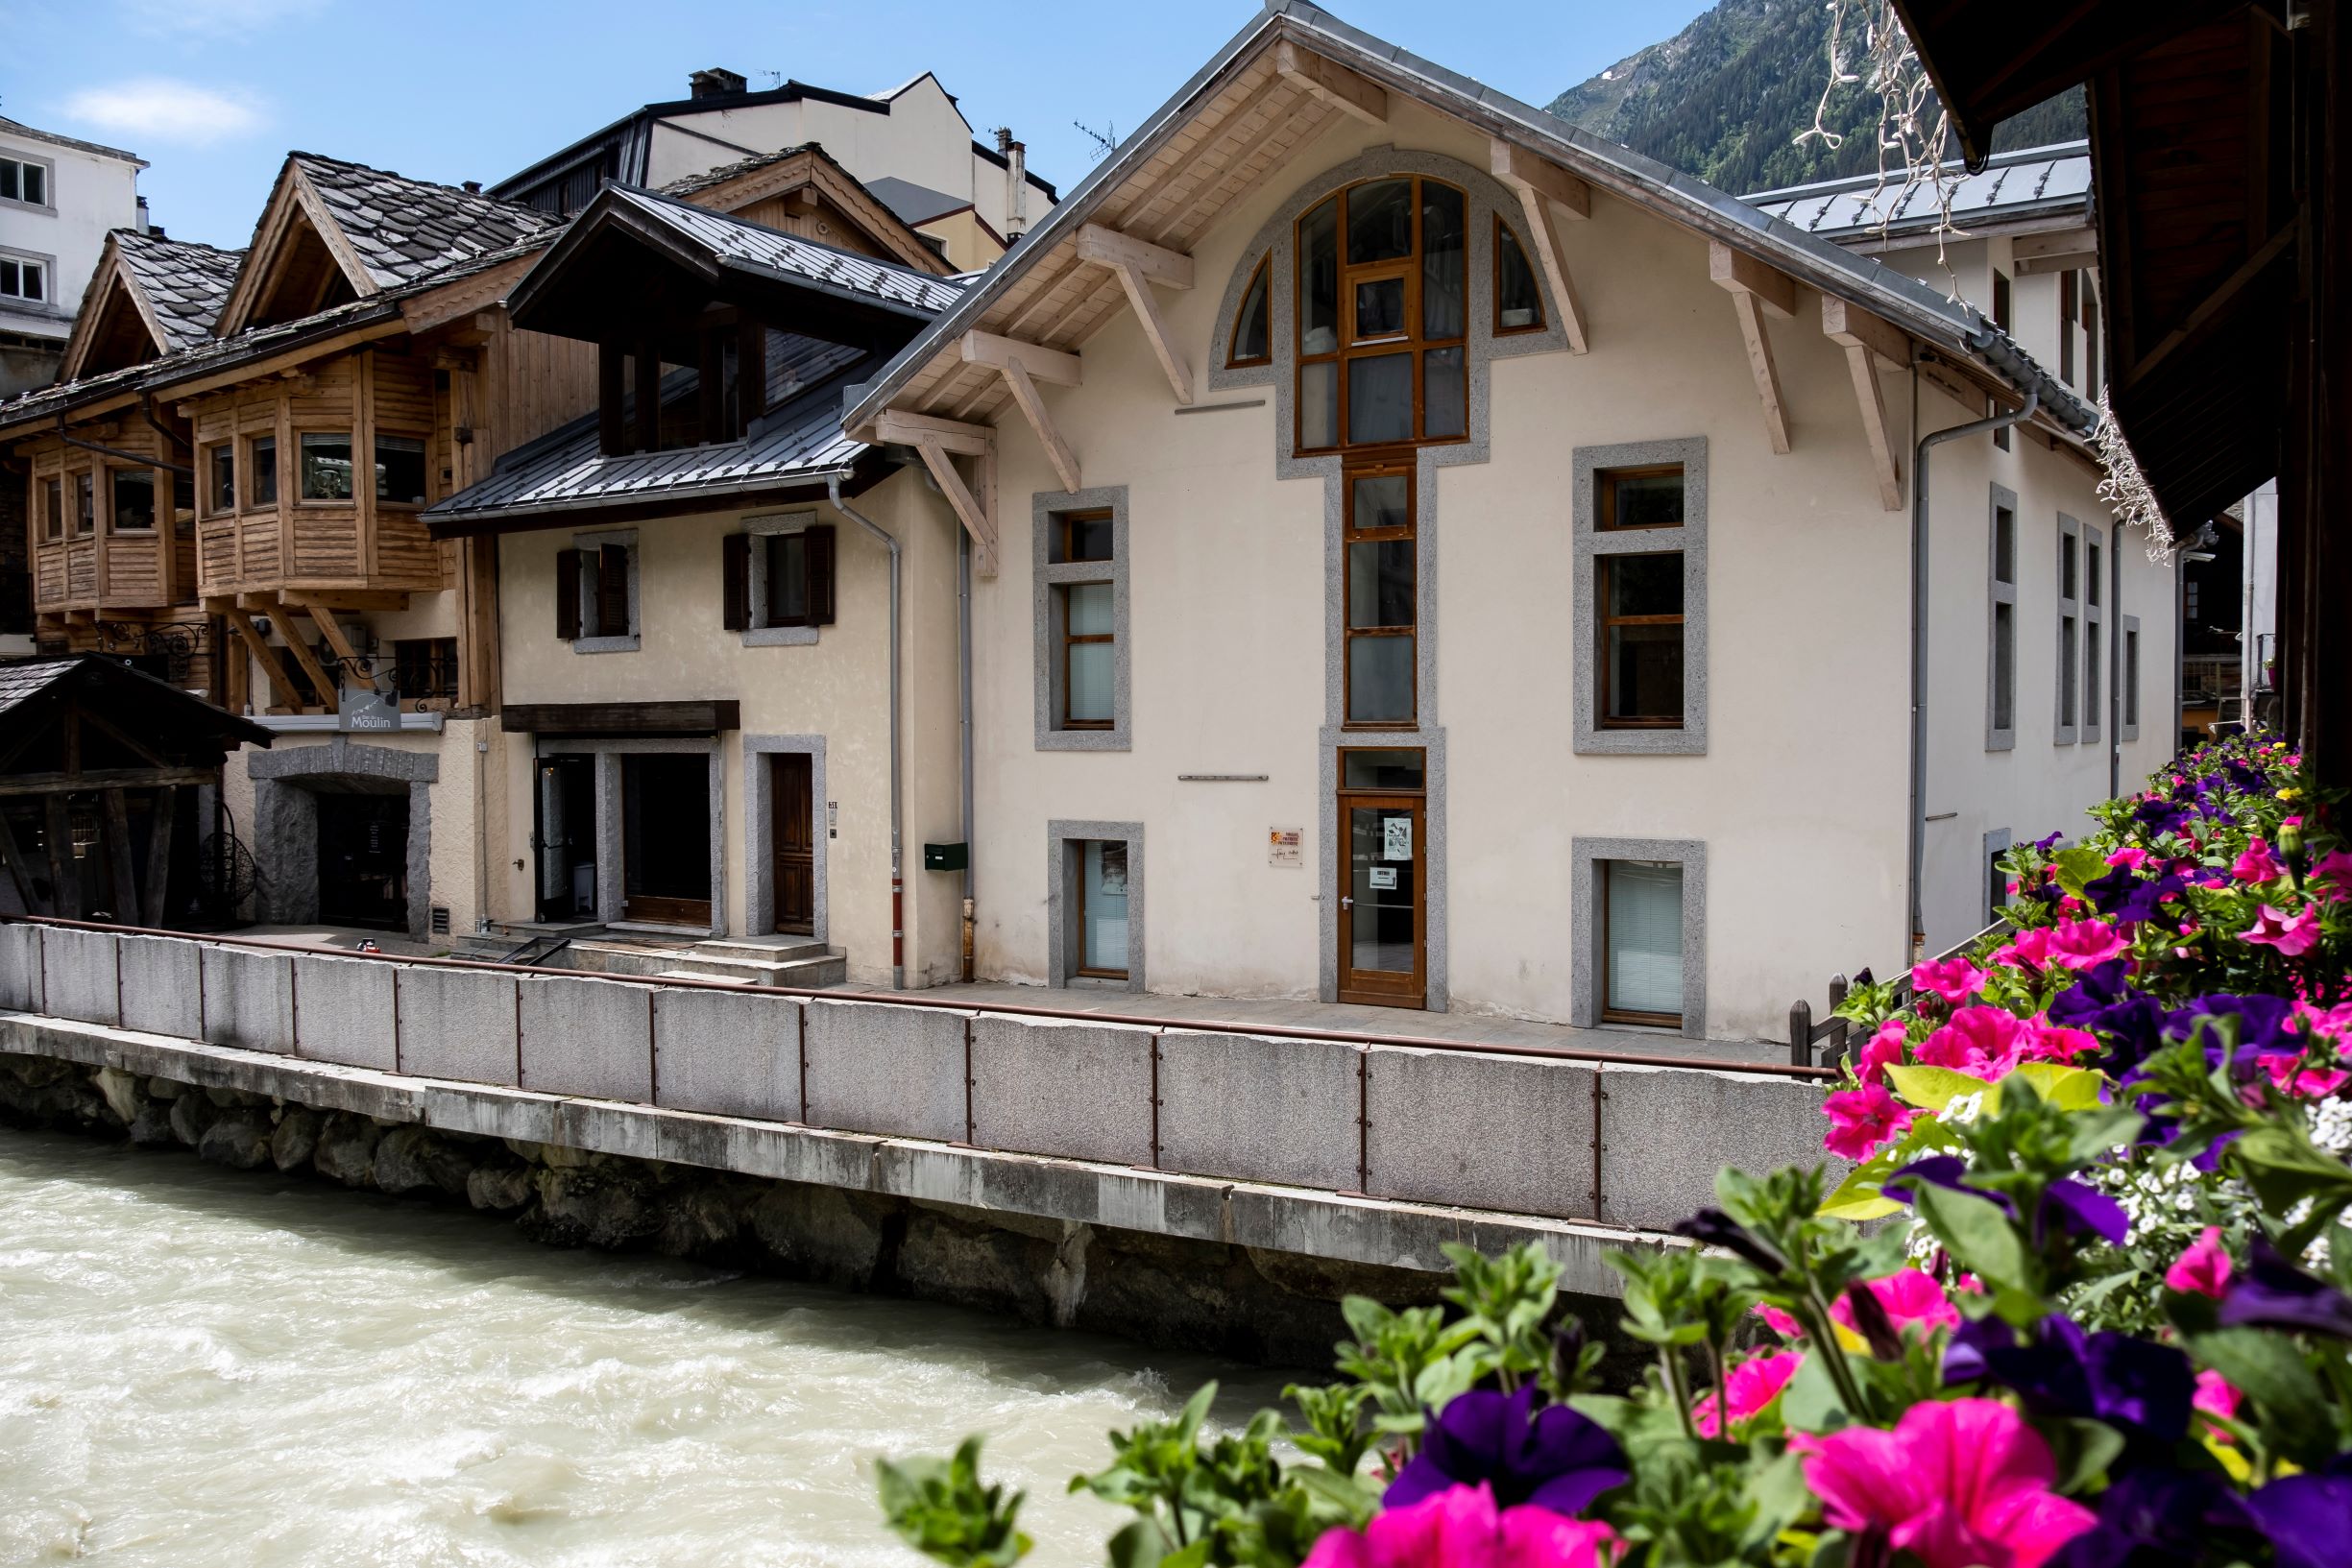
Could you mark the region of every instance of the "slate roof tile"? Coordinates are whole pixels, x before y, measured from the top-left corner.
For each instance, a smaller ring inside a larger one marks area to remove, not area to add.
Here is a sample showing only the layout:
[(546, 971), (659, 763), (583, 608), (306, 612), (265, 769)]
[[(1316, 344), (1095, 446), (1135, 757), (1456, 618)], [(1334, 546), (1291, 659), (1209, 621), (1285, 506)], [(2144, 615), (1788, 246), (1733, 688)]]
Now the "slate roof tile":
[(162, 347), (166, 353), (196, 348), (212, 341), (212, 327), (245, 253), (132, 229), (118, 229), (112, 234), (124, 266), (136, 282), (169, 339)]

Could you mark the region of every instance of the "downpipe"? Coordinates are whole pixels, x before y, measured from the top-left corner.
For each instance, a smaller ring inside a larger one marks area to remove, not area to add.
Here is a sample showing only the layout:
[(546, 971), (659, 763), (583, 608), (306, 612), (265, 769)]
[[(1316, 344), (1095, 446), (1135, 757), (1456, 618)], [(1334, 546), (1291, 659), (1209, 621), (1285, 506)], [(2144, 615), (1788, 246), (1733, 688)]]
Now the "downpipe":
[(975, 978), (975, 900), (973, 860), (975, 767), (974, 759), (972, 626), (972, 542), (968, 531), (958, 525), (958, 631), (960, 745), (961, 838), (965, 846), (965, 863), (961, 876), (961, 929), (960, 978), (968, 984)]
[(1929, 567), (1928, 549), (1929, 535), (1928, 503), (1929, 454), (1935, 446), (1973, 435), (2005, 429), (2031, 418), (2039, 407), (2039, 388), (2028, 388), (2025, 403), (2017, 410), (1922, 436), (1916, 446), (1912, 482), (1910, 559), (1911, 599), (1910, 675), (1910, 735), (1907, 866), (1907, 950), (1912, 965), (1927, 957), (1924, 908), (1925, 801), (1927, 767), (1928, 703), (1927, 681)]
[(892, 923), (892, 990), (905, 989), (903, 878), (903, 805), (901, 711), (901, 606), (902, 552), (900, 541), (851, 506), (841, 493), (841, 471), (837, 470), (826, 476), (828, 499), (832, 508), (884, 543), (889, 554), (888, 605), (888, 687), (891, 919)]

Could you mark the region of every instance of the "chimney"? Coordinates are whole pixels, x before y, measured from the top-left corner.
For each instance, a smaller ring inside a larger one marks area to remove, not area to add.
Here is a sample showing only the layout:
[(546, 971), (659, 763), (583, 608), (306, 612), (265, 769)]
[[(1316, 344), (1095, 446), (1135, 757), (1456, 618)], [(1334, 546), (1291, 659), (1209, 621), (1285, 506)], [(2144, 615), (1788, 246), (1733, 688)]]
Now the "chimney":
[(1008, 194), (1006, 220), (1006, 238), (1018, 237), (1026, 229), (1026, 144), (1013, 138), (1009, 127), (999, 127), (996, 132), (998, 150), (1006, 159)]
[(482, 190), (482, 182), (476, 180), (462, 181), (461, 189), (470, 194), (479, 194)]
[(143, 233), (151, 232), (160, 237), (161, 229), (151, 227), (149, 203), (144, 194), (136, 197), (134, 229)]
[(690, 77), (690, 97), (696, 100), (745, 92), (748, 80), (740, 74), (718, 66), (692, 72)]

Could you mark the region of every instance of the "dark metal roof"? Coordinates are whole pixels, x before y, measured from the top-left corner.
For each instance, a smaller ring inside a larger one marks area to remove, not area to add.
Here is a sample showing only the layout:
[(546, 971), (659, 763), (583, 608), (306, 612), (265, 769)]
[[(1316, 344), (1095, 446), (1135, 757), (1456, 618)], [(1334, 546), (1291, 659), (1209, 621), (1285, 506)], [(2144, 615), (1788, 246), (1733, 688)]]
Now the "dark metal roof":
[(0, 661), (0, 720), (64, 684), (107, 688), (133, 702), (163, 705), (163, 724), (179, 723), (223, 736), (231, 747), (239, 741), (269, 747), (273, 732), (115, 658), (92, 653)]
[(222, 250), (199, 243), (170, 239), (158, 234), (125, 229), (112, 231), (117, 253), (169, 340), (159, 347), (167, 353), (205, 346), (212, 341), (212, 328), (243, 259), (244, 252)]
[[(1268, 0), (1267, 6), (988, 272), (982, 280), (897, 355), (846, 416), (851, 428), (866, 423), (946, 340), (974, 325), (994, 295), (1089, 220), (1107, 193), (1137, 173), (1197, 109), (1209, 84), (1277, 29), (1303, 34), (1333, 59), (1530, 147), (1599, 186), (1714, 236), (1753, 251), (1811, 286), (1855, 299), (1917, 337), (1978, 361), (2020, 386), (2041, 386), (2043, 410), (2078, 434), (2095, 428), (2097, 411), (2037, 367), (1979, 312), (1871, 257), (1861, 256), (1784, 222), (1713, 186), (1354, 27), (1303, 0)], [(2006, 366), (2020, 362), (2031, 371), (2025, 382)]]
[[(2088, 215), (2092, 179), (2089, 142), (2076, 141), (1998, 155), (1978, 173), (1967, 174), (1957, 160), (1946, 165), (1945, 173), (1961, 175), (1951, 200), (1951, 217), (1963, 230), (1971, 223), (2000, 223), (2045, 214)], [(1942, 209), (1933, 188), (1924, 183), (1905, 191), (1902, 181), (1867, 175), (1750, 193), (1743, 200), (1815, 235), (1832, 238), (1932, 229), (1941, 221)]]
[(894, 177), (885, 177), (867, 182), (866, 189), (911, 228), (952, 212), (971, 207), (971, 201)]
[(608, 189), (607, 197), (665, 225), (719, 263), (788, 277), (829, 292), (858, 296), (926, 315), (949, 308), (963, 297), (964, 290), (948, 279), (892, 262), (841, 250), (643, 190), (616, 185)]
[(484, 195), (309, 153), (297, 152), (289, 156), (331, 211), (337, 225), (379, 288), (411, 281), (508, 248), (531, 236), (561, 225), (560, 217)]

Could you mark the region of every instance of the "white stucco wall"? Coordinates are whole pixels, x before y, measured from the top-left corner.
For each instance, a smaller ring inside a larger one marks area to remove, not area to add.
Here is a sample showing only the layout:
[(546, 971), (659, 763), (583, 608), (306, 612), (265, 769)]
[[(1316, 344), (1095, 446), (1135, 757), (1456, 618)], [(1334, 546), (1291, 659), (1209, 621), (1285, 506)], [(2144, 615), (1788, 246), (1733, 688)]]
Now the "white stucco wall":
[(64, 338), (70, 332), (74, 314), (100, 257), (108, 230), (137, 224), (137, 161), (16, 134), (0, 127), (0, 155), (49, 165), (49, 203), (42, 208), (0, 200), (0, 249), (50, 261), (55, 293), (48, 310), (36, 310), (13, 299), (0, 302), (0, 315), (10, 329)]

